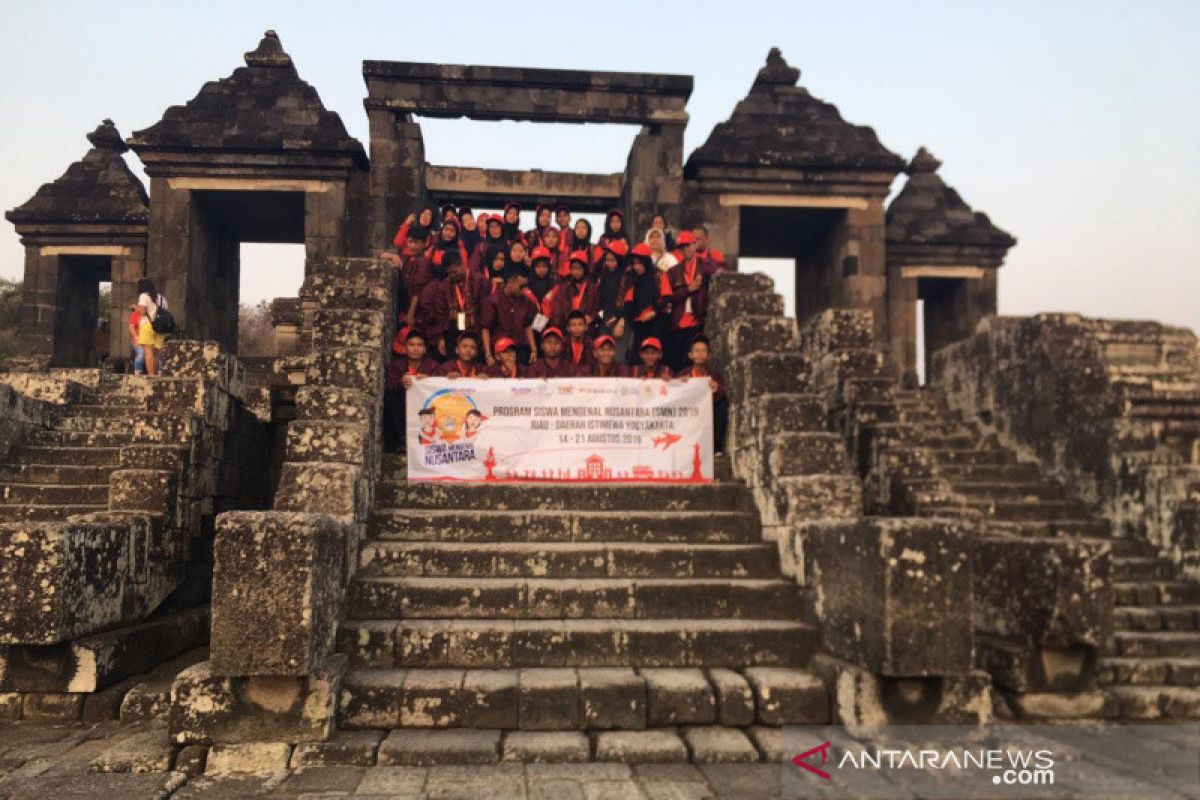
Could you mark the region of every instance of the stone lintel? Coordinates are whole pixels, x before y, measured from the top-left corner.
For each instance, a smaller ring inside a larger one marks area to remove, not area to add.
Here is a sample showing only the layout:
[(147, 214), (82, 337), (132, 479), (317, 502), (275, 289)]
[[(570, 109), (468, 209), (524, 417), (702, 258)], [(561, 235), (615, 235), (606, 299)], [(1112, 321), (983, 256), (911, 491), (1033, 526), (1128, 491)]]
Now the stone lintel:
[(132, 255), (132, 247), (117, 245), (80, 245), (44, 245), (39, 248), (39, 254), (43, 256), (68, 255), (89, 255), (123, 257)]
[(306, 179), (271, 178), (204, 177), (171, 177), (167, 179), (169, 188), (180, 190), (231, 191), (296, 191), (322, 193), (333, 189), (336, 185), (334, 181)]
[(581, 91), (631, 92), (655, 96), (689, 98), (694, 85), (694, 78), (690, 75), (494, 66), (441, 64), (425, 62), (407, 62), (368, 60), (363, 62), (363, 79), (413, 84), (458, 85), (508, 88), (513, 89), (560, 89)]
[(720, 205), (725, 206), (788, 207), (795, 208), (836, 208), (865, 210), (869, 208), (870, 203), (868, 198), (859, 196), (825, 196), (776, 194), (723, 193), (720, 197)]
[(943, 278), (980, 279), (984, 277), (986, 273), (985, 267), (962, 265), (914, 265), (901, 267), (901, 278)]
[(509, 200), (524, 202), (538, 202), (552, 199), (558, 202), (565, 202), (573, 208), (586, 206), (606, 210), (618, 203), (624, 179), (623, 173), (604, 174), (490, 169), (471, 167), (427, 165), (425, 170), (427, 190), (434, 196), (442, 195), (460, 202), (469, 202), (483, 205), (490, 201), (500, 205)]

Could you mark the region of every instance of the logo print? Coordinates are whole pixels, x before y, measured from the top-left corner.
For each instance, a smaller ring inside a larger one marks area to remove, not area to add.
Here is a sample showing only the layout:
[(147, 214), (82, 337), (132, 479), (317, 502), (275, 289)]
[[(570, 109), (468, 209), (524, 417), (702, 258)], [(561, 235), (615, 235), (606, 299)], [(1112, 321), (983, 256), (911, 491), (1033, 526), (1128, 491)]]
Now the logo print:
[(832, 744), (829, 740), (802, 753), (792, 758), (793, 764), (806, 770), (826, 780), (831, 780), (831, 775), (817, 766), (807, 763), (809, 757), (819, 753), (820, 757), (820, 767), (826, 764), (828, 756), (828, 750)]

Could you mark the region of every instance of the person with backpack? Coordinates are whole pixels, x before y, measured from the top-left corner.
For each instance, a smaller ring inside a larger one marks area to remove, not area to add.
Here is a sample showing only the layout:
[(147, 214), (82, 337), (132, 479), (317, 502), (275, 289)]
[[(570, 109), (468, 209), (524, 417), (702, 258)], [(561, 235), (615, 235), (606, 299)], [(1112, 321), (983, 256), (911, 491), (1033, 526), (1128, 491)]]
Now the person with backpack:
[(146, 374), (152, 377), (159, 374), (159, 356), (167, 334), (174, 332), (175, 326), (173, 317), (167, 308), (167, 301), (156, 289), (152, 281), (147, 278), (140, 278), (137, 284), (139, 294), (137, 302), (140, 315), (137, 344), (143, 348)]

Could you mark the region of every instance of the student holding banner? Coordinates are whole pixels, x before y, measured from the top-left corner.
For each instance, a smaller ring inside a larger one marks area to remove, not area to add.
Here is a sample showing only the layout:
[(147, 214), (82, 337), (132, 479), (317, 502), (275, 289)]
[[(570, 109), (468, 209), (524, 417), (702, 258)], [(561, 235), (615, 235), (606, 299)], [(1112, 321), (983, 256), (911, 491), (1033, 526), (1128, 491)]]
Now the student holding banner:
[(688, 356), (689, 365), (675, 377), (682, 381), (693, 379), (707, 379), (712, 394), (713, 406), (714, 451), (719, 453), (724, 451), (724, 442), (728, 419), (728, 403), (724, 378), (720, 373), (709, 364), (710, 344), (708, 337), (702, 333), (694, 335), (689, 345)]
[(500, 290), (492, 292), (481, 304), (480, 319), (484, 355), (489, 366), (495, 363), (493, 343), (505, 337), (515, 344), (517, 359), (521, 364), (529, 364), (532, 357), (536, 361), (536, 345), (532, 325), (538, 313), (537, 304), (527, 291), (527, 280), (522, 270), (510, 266), (503, 276), (503, 284)]
[(392, 342), (393, 359), (387, 369), (385, 378), (384, 413), (383, 421), (385, 450), (389, 452), (404, 452), (406, 438), (406, 390), (411, 387), (414, 379), (435, 375), (439, 368), (437, 363), (426, 357), (426, 344), (424, 336), (419, 330), (406, 328), (399, 331)]
[(618, 362), (616, 356), (617, 350), (616, 343), (612, 337), (607, 335), (602, 335), (596, 339), (593, 349), (594, 359), (586, 374), (590, 377), (613, 378), (625, 378), (630, 376), (629, 368), (625, 365)]
[(494, 362), (485, 368), (484, 375), (493, 378), (506, 378), (513, 379), (526, 377), (526, 370), (518, 362), (518, 349), (513, 340), (507, 337), (499, 337), (494, 344), (495, 358)]
[(578, 371), (563, 354), (564, 344), (563, 332), (558, 327), (549, 327), (544, 330), (541, 337), (542, 357), (529, 367), (525, 377), (534, 378), (557, 378), (576, 377)]
[(436, 374), (441, 377), (455, 378), (466, 377), (480, 377), (482, 373), (477, 357), (480, 345), (480, 336), (473, 331), (467, 330), (460, 333), (457, 338), (455, 350), (455, 358), (442, 364), (439, 370)]

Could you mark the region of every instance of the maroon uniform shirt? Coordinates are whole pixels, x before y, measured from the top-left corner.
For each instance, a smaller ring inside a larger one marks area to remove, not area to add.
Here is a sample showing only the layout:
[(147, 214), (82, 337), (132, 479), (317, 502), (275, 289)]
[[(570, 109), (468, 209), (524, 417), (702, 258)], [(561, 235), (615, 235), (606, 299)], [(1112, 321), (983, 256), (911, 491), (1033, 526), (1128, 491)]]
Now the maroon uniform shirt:
[(405, 391), (402, 380), (405, 375), (413, 375), (420, 374), (433, 377), (438, 374), (439, 366), (436, 362), (428, 358), (422, 359), (419, 363), (413, 364), (407, 356), (398, 356), (391, 361), (385, 373), (385, 384), (388, 391)]
[(577, 370), (564, 355), (558, 359), (556, 364), (551, 365), (545, 357), (539, 359), (527, 368), (525, 377), (532, 378), (554, 378), (577, 377)]
[(480, 327), (489, 331), (493, 342), (500, 337), (507, 337), (519, 344), (526, 344), (525, 329), (531, 325), (538, 312), (535, 302), (528, 296), (524, 294), (514, 298), (508, 296), (502, 291), (497, 291), (485, 298), (482, 304), (480, 314)]

